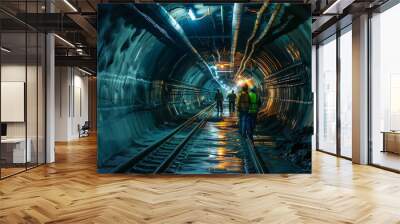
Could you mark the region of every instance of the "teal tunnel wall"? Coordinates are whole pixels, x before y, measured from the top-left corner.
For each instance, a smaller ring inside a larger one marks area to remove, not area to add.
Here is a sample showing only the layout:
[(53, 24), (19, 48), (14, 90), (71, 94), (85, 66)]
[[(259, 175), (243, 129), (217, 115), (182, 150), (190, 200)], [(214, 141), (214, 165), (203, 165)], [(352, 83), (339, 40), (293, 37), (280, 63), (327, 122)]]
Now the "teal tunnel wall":
[[(196, 6), (181, 4), (148, 4), (144, 5), (134, 4), (112, 5), (104, 4), (99, 6), (98, 31), (98, 139), (99, 150), (98, 167), (108, 166), (113, 155), (120, 152), (137, 153), (136, 149), (147, 145), (168, 123), (179, 123), (179, 119), (189, 116), (212, 102), (215, 90), (222, 87), (213, 76), (213, 71), (209, 67), (219, 58), (229, 58), (232, 41), (232, 31), (233, 4)], [(312, 126), (311, 59), (311, 16), (307, 5), (282, 5), (269, 32), (257, 45), (249, 64), (244, 70), (244, 74), (253, 80), (263, 97), (263, 106), (260, 112), (259, 123), (265, 131), (277, 130), (290, 137), (291, 133)], [(244, 5), (236, 50), (239, 59), (235, 59), (235, 64), (240, 64), (248, 40), (252, 33), (256, 16), (261, 4)], [(256, 38), (260, 35), (278, 6), (270, 3), (264, 14)], [(199, 21), (190, 21), (186, 13), (189, 8), (198, 13), (210, 8), (211, 15)], [(200, 38), (206, 36), (221, 36), (222, 38), (204, 40)], [(232, 85), (232, 81), (226, 76), (225, 83)]]

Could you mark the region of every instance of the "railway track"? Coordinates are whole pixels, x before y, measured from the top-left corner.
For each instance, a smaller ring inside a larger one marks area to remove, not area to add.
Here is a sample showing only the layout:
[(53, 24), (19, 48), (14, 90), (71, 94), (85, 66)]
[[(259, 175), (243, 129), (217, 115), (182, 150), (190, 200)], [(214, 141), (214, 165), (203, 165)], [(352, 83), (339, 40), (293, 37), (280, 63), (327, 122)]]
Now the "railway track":
[(146, 174), (151, 173), (153, 174), (164, 173), (173, 162), (177, 156), (197, 130), (205, 125), (216, 104), (212, 104), (201, 111), (180, 125), (165, 137), (153, 144), (147, 147), (136, 155), (120, 165), (113, 170), (114, 173), (122, 173), (126, 172), (133, 173), (141, 173)]
[[(244, 138), (240, 137), (241, 139), (241, 143), (243, 155), (242, 159), (243, 163), (243, 173), (248, 174), (263, 174), (269, 172), (267, 167), (258, 152), (255, 148), (252, 142), (249, 138)], [(166, 173), (172, 173), (170, 174), (178, 173), (182, 166), (185, 166), (186, 162), (191, 162), (187, 160), (188, 155), (184, 153), (188, 153), (190, 151), (190, 147), (193, 147), (190, 142), (184, 147), (188, 149), (183, 149), (180, 154), (176, 157), (177, 159), (173, 162), (165, 172)], [(203, 130), (199, 130), (199, 132), (201, 131)]]
[(247, 151), (246, 154), (246, 160), (247, 164), (245, 165), (246, 169), (246, 173), (257, 174), (263, 174), (268, 172), (268, 171), (264, 163), (261, 159), (254, 146), (250, 138), (246, 137), (244, 140), (244, 143)]
[[(153, 144), (147, 147), (127, 161), (121, 164), (112, 171), (115, 173), (136, 173), (149, 174), (174, 173), (180, 166), (176, 164), (181, 164), (185, 159), (180, 156), (188, 147), (188, 143), (196, 132), (198, 132), (207, 122), (216, 104), (214, 104), (207, 107), (180, 125), (166, 136)], [(242, 138), (242, 143), (244, 154), (243, 172), (247, 174), (260, 174), (267, 173), (268, 171), (249, 138)]]

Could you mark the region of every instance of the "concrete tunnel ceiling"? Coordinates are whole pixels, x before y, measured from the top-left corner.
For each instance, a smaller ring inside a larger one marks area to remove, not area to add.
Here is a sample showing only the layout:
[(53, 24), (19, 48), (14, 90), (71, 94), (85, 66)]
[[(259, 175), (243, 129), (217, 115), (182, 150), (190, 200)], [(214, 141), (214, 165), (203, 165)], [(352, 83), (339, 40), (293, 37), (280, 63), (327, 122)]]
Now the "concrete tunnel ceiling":
[[(99, 29), (98, 46), (98, 71), (100, 84), (99, 90), (104, 89), (99, 95), (100, 107), (132, 105), (136, 108), (150, 107), (163, 104), (163, 100), (174, 104), (175, 113), (179, 113), (177, 97), (165, 97), (166, 92), (184, 92), (181, 96), (185, 105), (199, 100), (199, 98), (211, 101), (216, 89), (231, 90), (241, 80), (250, 79), (263, 96), (263, 107), (261, 117), (274, 118), (274, 122), (267, 119), (270, 125), (275, 122), (283, 130), (312, 125), (311, 60), (311, 13), (308, 5), (286, 4), (207, 4), (137, 4), (103, 5), (99, 9), (98, 26), (103, 28)], [(157, 86), (161, 89), (155, 94), (154, 90)]]

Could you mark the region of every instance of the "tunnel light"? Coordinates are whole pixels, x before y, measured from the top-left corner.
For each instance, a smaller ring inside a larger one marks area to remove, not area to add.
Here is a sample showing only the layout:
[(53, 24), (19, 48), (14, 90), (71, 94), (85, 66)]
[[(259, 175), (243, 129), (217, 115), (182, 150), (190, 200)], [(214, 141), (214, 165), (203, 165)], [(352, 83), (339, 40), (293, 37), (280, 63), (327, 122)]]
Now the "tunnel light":
[(191, 19), (192, 20), (196, 20), (196, 18), (192, 10), (193, 9), (189, 9), (188, 14)]
[(78, 10), (67, 0), (63, 0), (66, 5), (68, 5), (68, 7), (72, 9), (74, 12), (78, 12)]
[(0, 47), (1, 51), (8, 53), (9, 53), (12, 51), (6, 48), (2, 47), (1, 48)]
[(254, 85), (252, 80), (251, 79), (243, 78), (244, 79), (239, 79), (236, 81), (236, 85), (239, 87), (243, 86), (243, 85), (247, 84), (250, 88)]

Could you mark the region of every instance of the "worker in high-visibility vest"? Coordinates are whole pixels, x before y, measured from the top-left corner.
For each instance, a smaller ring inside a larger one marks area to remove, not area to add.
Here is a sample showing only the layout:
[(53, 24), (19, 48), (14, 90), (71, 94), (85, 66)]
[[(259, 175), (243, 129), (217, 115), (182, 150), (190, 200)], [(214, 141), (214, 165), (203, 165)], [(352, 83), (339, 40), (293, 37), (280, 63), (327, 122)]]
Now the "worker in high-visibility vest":
[(246, 84), (244, 84), (239, 95), (237, 105), (237, 109), (239, 120), (239, 132), (244, 138), (247, 134), (246, 132), (247, 128), (248, 118), (248, 114), (250, 102), (248, 91), (248, 85)]
[(246, 131), (249, 138), (253, 141), (253, 136), (254, 130), (256, 126), (257, 114), (261, 105), (261, 101), (259, 95), (256, 93), (257, 91), (255, 87), (253, 87), (249, 93), (249, 98), (250, 102), (249, 103), (248, 118), (246, 127), (247, 129)]

